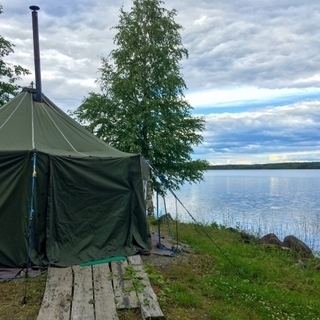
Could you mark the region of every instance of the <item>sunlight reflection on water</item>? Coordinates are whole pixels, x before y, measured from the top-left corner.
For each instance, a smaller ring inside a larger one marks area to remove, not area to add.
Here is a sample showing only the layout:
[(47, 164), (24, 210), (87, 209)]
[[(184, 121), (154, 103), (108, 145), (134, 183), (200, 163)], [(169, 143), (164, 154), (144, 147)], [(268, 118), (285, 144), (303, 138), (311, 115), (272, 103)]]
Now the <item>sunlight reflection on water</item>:
[[(292, 234), (306, 243), (316, 252), (320, 252), (320, 199), (319, 195), (320, 187), (320, 170), (212, 170), (205, 172), (205, 181), (198, 184), (185, 184), (180, 191), (175, 192), (179, 199), (198, 222), (209, 224), (213, 222), (224, 226), (238, 228), (259, 236), (272, 232), (276, 234), (281, 241), (287, 235)], [(179, 204), (176, 208), (176, 202), (173, 196), (169, 192), (166, 198), (167, 209), (175, 218), (178, 209), (178, 220), (188, 222), (192, 220), (186, 211)], [(161, 216), (165, 211), (161, 198), (159, 204), (159, 211)]]

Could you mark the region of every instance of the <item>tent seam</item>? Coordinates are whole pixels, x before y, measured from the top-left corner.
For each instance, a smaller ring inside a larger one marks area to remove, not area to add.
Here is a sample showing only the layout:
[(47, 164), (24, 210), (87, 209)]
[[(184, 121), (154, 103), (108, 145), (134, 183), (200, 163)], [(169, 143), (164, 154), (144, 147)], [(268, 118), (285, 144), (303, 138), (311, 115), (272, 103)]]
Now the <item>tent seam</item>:
[(0, 131), (4, 126), (10, 119), (19, 107), (24, 99), (27, 93), (25, 93), (24, 97), (23, 97), (17, 106), (7, 119), (0, 127)]
[(34, 131), (34, 105), (32, 95), (30, 95), (31, 101), (31, 127), (32, 133), (31, 131), (32, 139), (32, 148), (35, 149), (35, 143), (34, 136), (35, 138)]
[(75, 148), (72, 144), (63, 133), (59, 127), (56, 123), (52, 118), (48, 112), (43, 106), (44, 105), (41, 105), (44, 110), (47, 114), (49, 118), (60, 133), (65, 140), (75, 152), (84, 156), (88, 156), (89, 155), (80, 152), (75, 149)]

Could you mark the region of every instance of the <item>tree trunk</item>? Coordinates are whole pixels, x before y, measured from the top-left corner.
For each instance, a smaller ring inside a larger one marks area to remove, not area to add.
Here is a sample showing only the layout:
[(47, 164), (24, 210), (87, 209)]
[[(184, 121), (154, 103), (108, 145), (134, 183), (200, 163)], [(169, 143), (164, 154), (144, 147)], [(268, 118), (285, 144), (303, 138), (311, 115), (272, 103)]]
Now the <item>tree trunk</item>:
[(152, 217), (154, 214), (153, 197), (153, 191), (151, 185), (151, 179), (148, 180), (147, 189), (146, 207), (148, 217)]

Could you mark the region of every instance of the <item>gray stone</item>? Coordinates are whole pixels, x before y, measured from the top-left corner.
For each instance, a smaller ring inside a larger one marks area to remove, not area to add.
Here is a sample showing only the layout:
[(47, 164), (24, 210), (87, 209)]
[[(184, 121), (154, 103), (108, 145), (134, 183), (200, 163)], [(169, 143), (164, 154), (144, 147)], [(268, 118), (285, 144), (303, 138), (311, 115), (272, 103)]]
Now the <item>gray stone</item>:
[(282, 247), (284, 246), (283, 242), (279, 240), (279, 239), (274, 233), (270, 233), (262, 237), (259, 241), (260, 244), (269, 244), (276, 245)]
[(313, 256), (313, 254), (311, 250), (304, 242), (292, 235), (290, 235), (285, 237), (283, 242), (284, 246), (288, 247), (296, 253), (298, 253), (301, 257), (306, 258), (314, 257)]
[(173, 219), (170, 213), (166, 213), (168, 214), (165, 214), (158, 218), (157, 222), (158, 222), (162, 223), (167, 222), (165, 223), (173, 221)]

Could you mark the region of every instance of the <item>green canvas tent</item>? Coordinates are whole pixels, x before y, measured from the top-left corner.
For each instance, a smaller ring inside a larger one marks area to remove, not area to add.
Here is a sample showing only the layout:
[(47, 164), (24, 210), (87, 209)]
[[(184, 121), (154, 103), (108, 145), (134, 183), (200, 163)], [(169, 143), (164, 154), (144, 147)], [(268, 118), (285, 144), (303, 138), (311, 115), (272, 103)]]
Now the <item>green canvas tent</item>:
[(131, 255), (142, 249), (149, 248), (150, 238), (145, 209), (145, 189), (148, 172), (148, 165), (141, 155), (124, 153), (111, 147), (87, 131), (52, 103), (46, 96), (42, 94), (42, 102), (36, 102), (33, 98), (35, 89), (25, 88), (19, 95), (0, 109), (0, 265), (11, 267), (21, 267), (26, 265), (28, 260), (35, 265), (67, 266), (118, 255)]

